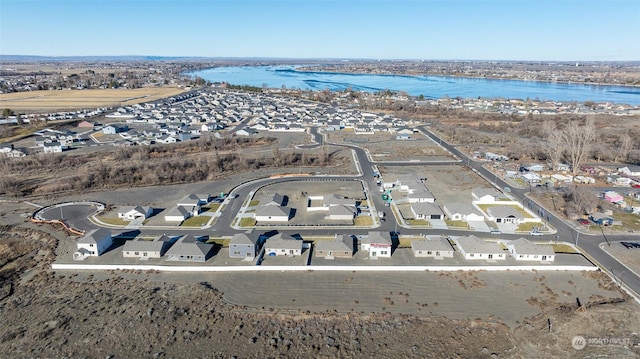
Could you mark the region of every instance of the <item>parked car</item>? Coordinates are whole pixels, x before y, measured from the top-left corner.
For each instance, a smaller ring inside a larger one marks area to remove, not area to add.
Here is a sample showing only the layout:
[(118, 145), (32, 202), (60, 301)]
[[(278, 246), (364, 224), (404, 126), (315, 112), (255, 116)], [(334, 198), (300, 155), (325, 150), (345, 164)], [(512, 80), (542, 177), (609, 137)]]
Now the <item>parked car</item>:
[(578, 222), (582, 225), (589, 225), (592, 223), (589, 220), (585, 219), (578, 219)]
[(536, 231), (531, 231), (529, 234), (532, 236), (542, 236), (543, 234), (542, 232)]
[(628, 249), (639, 249), (640, 247), (640, 243), (634, 242), (622, 242), (620, 243)]
[(489, 233), (494, 234), (499, 234), (503, 233), (499, 230), (491, 230), (491, 232)]

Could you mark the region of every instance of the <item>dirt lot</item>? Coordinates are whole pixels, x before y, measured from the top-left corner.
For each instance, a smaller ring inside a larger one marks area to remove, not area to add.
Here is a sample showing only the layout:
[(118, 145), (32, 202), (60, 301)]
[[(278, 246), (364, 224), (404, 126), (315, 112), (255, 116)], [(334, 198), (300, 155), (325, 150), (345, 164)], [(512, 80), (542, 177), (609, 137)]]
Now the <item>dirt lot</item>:
[(351, 145), (357, 145), (368, 150), (374, 161), (439, 161), (449, 161), (454, 159), (451, 155), (430, 139), (421, 134), (412, 134), (408, 140), (396, 140), (396, 134), (385, 132), (377, 132), (373, 134), (356, 134), (352, 131), (344, 130), (343, 131), (327, 132), (328, 140), (337, 143), (343, 143)]
[(118, 105), (122, 106), (145, 102), (153, 101), (158, 99), (170, 97), (185, 91), (184, 88), (172, 87), (154, 87), (152, 88), (128, 89), (100, 89), (57, 91), (39, 91), (21, 92), (5, 94), (0, 94), (0, 106), (4, 108), (9, 108), (15, 111), (24, 112), (41, 112), (63, 110), (94, 108)]
[[(601, 248), (621, 262), (630, 269), (636, 273), (640, 273), (640, 249), (629, 249), (625, 248), (622, 244), (618, 243), (613, 243), (610, 247), (605, 245)], [(634, 242), (640, 242), (639, 240)]]
[[(395, 166), (378, 166), (384, 182), (394, 182), (400, 177), (404, 175), (411, 174), (421, 178), (426, 178), (425, 184), (436, 198), (436, 202), (441, 204), (449, 202), (466, 201), (470, 202), (472, 199), (471, 190), (478, 187), (491, 188), (491, 184), (479, 176), (474, 172), (461, 165), (430, 165), (426, 166), (409, 166), (405, 167)], [(404, 195), (396, 190), (391, 193), (397, 196), (400, 194), (400, 198)]]

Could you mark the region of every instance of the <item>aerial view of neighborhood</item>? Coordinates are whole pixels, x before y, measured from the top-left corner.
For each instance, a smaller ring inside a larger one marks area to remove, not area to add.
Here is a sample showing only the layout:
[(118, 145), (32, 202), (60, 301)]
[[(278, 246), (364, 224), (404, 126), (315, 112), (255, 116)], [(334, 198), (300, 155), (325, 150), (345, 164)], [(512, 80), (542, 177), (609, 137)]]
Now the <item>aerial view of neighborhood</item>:
[[(2, 34), (0, 45), (0, 313), (0, 350), (6, 358), (147, 358), (566, 358), (606, 357), (637, 358), (640, 352), (640, 60), (408, 60), (372, 57), (132, 56), (19, 55), (20, 48)], [(10, 12), (19, 10), (15, 1), (0, 0)]]

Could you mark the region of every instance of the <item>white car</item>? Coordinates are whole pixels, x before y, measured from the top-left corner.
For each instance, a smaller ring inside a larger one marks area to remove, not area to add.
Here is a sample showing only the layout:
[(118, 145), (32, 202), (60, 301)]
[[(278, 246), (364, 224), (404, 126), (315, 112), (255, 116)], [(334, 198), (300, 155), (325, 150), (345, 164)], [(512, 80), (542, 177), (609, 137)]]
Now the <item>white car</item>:
[(543, 234), (542, 232), (536, 231), (531, 231), (529, 234), (532, 236), (542, 236)]

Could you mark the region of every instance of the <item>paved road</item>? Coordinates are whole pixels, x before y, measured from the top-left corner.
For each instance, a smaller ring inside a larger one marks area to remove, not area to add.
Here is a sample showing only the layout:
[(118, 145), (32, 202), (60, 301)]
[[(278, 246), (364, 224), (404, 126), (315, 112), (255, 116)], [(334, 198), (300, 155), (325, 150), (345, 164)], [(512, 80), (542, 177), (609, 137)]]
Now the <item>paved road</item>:
[[(341, 144), (333, 144), (349, 148), (354, 151), (360, 174), (348, 176), (331, 176), (308, 178), (268, 178), (239, 185), (230, 192), (222, 212), (212, 228), (192, 230), (188, 232), (195, 235), (230, 236), (239, 231), (230, 226), (244, 203), (259, 188), (266, 185), (291, 181), (328, 179), (333, 180), (363, 180), (368, 197), (372, 199), (373, 204), (372, 213), (381, 210), (385, 212), (387, 220), (382, 222), (375, 230), (389, 232), (400, 232), (404, 234), (423, 234), (438, 235), (445, 234), (468, 235), (476, 233), (472, 231), (462, 231), (402, 228), (395, 220), (389, 207), (385, 207), (373, 175), (373, 164), (383, 165), (422, 166), (433, 164), (465, 165), (475, 171), (499, 189), (510, 187), (511, 195), (533, 211), (539, 214), (548, 224), (556, 229), (557, 234), (533, 237), (529, 239), (542, 241), (557, 240), (574, 242), (593, 260), (603, 269), (610, 272), (636, 293), (640, 293), (640, 277), (631, 271), (600, 248), (600, 243), (620, 245), (616, 242), (627, 240), (638, 240), (638, 236), (628, 235), (614, 235), (605, 237), (601, 234), (581, 233), (571, 224), (558, 217), (527, 196), (528, 189), (513, 188), (501, 178), (482, 166), (481, 162), (474, 161), (455, 147), (435, 135), (422, 125), (419, 130), (454, 155), (459, 160), (442, 162), (389, 162), (371, 163), (365, 150), (355, 145)], [(370, 229), (360, 229), (331, 227), (309, 228), (293, 228), (283, 227), (280, 232), (313, 235), (353, 234), (358, 235), (366, 234)], [(147, 235), (172, 234), (181, 236), (185, 232), (184, 228), (142, 229), (142, 234)], [(311, 133), (318, 146), (327, 143), (321, 135), (313, 128)], [(93, 227), (83, 220), (73, 224), (82, 229)], [(500, 234), (501, 239), (515, 239), (523, 235)]]

